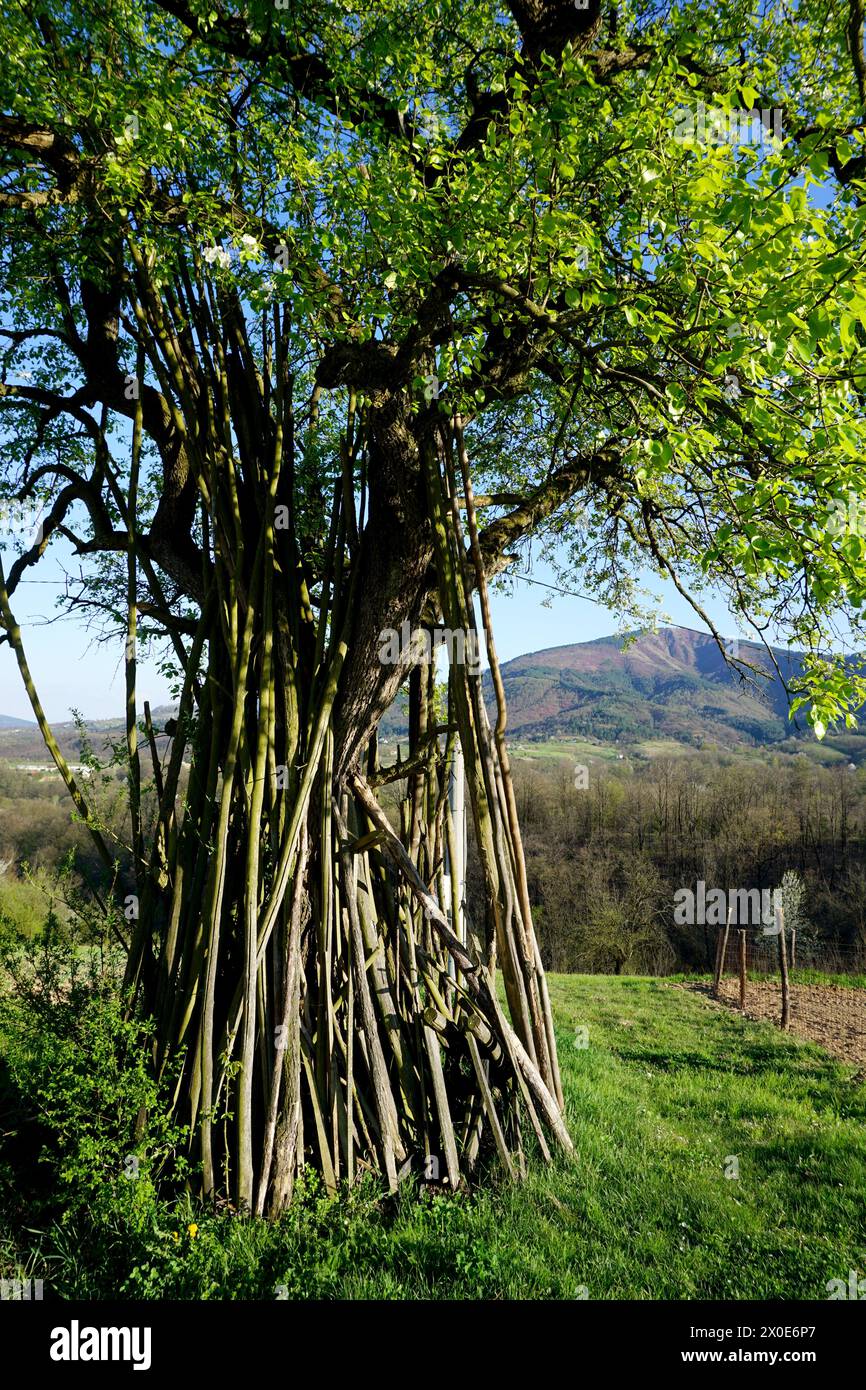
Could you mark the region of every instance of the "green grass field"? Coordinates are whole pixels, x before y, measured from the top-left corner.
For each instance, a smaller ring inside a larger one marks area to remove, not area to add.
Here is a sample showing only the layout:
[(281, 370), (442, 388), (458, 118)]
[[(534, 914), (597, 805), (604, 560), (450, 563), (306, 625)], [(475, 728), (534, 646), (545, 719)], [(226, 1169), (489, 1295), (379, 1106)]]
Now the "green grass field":
[(547, 764), (564, 761), (600, 762), (613, 765), (621, 760), (629, 767), (660, 759), (698, 759), (703, 756), (719, 756), (754, 767), (766, 768), (769, 757), (779, 759), (783, 765), (805, 757), (811, 762), (824, 766), (836, 766), (861, 757), (858, 746), (849, 747), (842, 738), (835, 740), (831, 737), (822, 743), (805, 739), (792, 739), (770, 745), (742, 744), (732, 748), (704, 744), (699, 748), (675, 739), (656, 738), (606, 743), (586, 739), (559, 737), (536, 742), (525, 741), (515, 734), (508, 740), (512, 761), (533, 764)]
[[(824, 985), (842, 988), (866, 990), (866, 973), (858, 972), (837, 973), (810, 968), (800, 968), (789, 969), (789, 979), (792, 984), (813, 985)], [(680, 982), (684, 981), (710, 983), (714, 976), (709, 972), (679, 972), (666, 977), (667, 982)], [(755, 981), (780, 983), (779, 971), (754, 974)]]
[(818, 1048), (742, 1019), (666, 982), (650, 979), (560, 976), (550, 979), (575, 1158), (548, 1168), (534, 1163), (525, 1185), (496, 1184), (470, 1197), (400, 1198), (395, 1205), (362, 1190), (338, 1202), (312, 1190), (277, 1227), (183, 1205), (150, 1204), (137, 1213), (131, 1184), (128, 1199), (85, 1231), (58, 1225), (18, 1246), (18, 1262), (66, 1297), (578, 1298), (744, 1299), (827, 1298), (826, 1282), (866, 1268), (866, 1083)]

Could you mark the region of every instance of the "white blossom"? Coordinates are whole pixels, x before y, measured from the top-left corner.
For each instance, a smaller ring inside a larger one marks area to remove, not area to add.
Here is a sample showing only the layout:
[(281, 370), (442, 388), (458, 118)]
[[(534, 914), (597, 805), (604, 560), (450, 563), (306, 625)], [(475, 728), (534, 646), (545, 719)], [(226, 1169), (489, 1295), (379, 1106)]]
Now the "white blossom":
[(204, 260), (209, 264), (216, 264), (224, 269), (228, 269), (230, 265), (230, 257), (228, 252), (220, 246), (215, 245), (205, 248), (203, 251)]

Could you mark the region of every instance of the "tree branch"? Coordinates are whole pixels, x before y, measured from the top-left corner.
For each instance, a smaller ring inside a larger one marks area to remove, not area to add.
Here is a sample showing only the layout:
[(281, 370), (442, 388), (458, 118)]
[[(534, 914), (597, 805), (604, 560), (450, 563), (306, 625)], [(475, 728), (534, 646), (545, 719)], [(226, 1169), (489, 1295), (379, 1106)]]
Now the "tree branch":
[(608, 446), (589, 456), (580, 455), (559, 468), (533, 490), (518, 507), (484, 527), (479, 534), (479, 543), (486, 570), (495, 569), (507, 547), (535, 528), (581, 489), (615, 479), (624, 482), (621, 457), (614, 447)]

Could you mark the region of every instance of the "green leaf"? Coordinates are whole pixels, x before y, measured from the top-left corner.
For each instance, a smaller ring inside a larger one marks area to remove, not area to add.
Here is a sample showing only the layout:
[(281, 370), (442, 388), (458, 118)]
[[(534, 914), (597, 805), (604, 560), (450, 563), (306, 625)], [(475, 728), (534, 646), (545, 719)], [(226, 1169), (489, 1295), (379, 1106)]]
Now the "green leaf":
[(847, 141), (840, 137), (835, 144), (835, 150), (836, 158), (843, 167), (851, 159), (851, 150)]

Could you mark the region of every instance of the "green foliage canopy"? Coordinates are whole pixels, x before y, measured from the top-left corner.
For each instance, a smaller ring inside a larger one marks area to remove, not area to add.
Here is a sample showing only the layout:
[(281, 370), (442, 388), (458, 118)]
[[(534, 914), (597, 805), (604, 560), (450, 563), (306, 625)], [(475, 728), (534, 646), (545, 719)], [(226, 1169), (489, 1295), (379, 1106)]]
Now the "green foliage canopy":
[[(138, 525), (173, 584), (173, 608), (195, 603), (194, 476), (177, 469), (192, 427), (181, 373), (165, 374), (136, 307), (150, 296), (168, 312), (179, 282), (191, 301), (233, 298), (266, 381), (274, 366), (256, 345), (275, 310), (290, 316), (293, 372), (311, 396), (297, 423), (297, 510), (312, 564), (327, 527), (326, 493), (347, 393), (363, 407), (390, 394), (466, 420), (476, 488), (486, 501), (480, 545), (493, 574), (533, 535), (568, 558), (563, 570), (628, 615), (642, 611), (635, 570), (646, 562), (700, 602), (702, 585), (726, 587), (734, 609), (768, 636), (782, 631), (813, 656), (802, 692), (817, 733), (859, 705), (865, 689), (856, 671), (825, 654), (835, 636), (857, 641), (866, 590), (863, 358), (866, 323), (863, 28), (859, 6), (839, 0), (803, 0), (792, 19), (773, 6), (634, 3), (608, 5), (431, 3), (249, 0), (124, 0), (15, 3), (4, 8), (0, 112), (0, 193), (6, 494), (44, 489), (52, 500), (47, 532), (68, 530), (82, 551), (111, 556), (125, 547), (123, 513), (97, 444), (135, 414), (128, 386), (143, 353), (145, 456)], [(778, 111), (782, 138), (756, 142), (683, 135), (683, 113), (741, 121), (751, 107)], [(33, 548), (12, 571), (10, 592), (37, 554)]]

